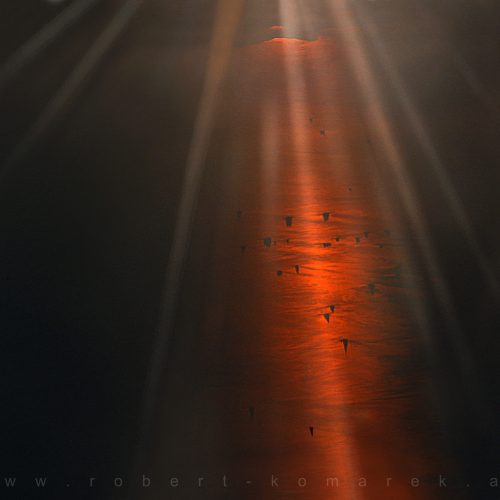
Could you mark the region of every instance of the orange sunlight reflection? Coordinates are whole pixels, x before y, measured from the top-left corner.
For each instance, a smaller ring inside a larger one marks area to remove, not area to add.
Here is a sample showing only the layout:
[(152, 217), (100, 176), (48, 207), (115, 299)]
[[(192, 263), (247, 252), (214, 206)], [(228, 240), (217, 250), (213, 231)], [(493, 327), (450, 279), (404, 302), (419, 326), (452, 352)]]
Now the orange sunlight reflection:
[[(249, 445), (259, 457), (254, 467), (286, 460), (283, 476), (291, 478), (290, 492), (297, 490), (296, 478), (309, 475), (308, 498), (324, 498), (328, 478), (338, 478), (341, 498), (414, 498), (409, 482), (412, 477), (428, 477), (430, 463), (424, 439), (417, 433), (414, 414), (421, 405), (420, 375), (408, 304), (417, 299), (419, 291), (405, 286), (414, 281), (404, 256), (405, 237), (380, 204), (367, 164), (368, 153), (362, 121), (346, 88), (347, 83), (330, 65), (337, 59), (332, 41), (324, 37), (312, 41), (278, 38), (239, 50), (234, 79), (242, 100), (253, 98), (264, 104), (254, 112), (260, 127), (260, 182), (257, 188), (248, 182), (245, 211), (239, 223), (239, 241), (249, 249), (241, 256), (239, 274), (246, 288), (255, 290), (252, 304), (245, 303), (244, 320), (247, 328), (259, 333), (254, 345), (240, 345), (242, 359), (258, 359), (259, 369), (268, 377), (266, 387), (247, 385), (247, 400), (259, 400), (270, 432)], [(234, 323), (241, 323), (241, 308), (232, 311)], [(259, 68), (258, 76), (250, 77), (244, 68)], [(255, 162), (256, 158), (245, 151), (246, 162)], [(258, 455), (259, 446), (265, 447), (265, 455)], [(326, 69), (322, 63), (329, 58), (330, 66)], [(404, 367), (412, 367), (413, 373), (404, 372)]]

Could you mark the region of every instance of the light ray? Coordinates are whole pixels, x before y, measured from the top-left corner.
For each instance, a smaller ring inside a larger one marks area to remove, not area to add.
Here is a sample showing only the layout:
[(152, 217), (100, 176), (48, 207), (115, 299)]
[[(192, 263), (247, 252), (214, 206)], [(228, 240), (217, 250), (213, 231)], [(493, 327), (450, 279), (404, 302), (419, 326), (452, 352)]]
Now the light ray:
[(118, 10), (110, 22), (95, 41), (68, 77), (47, 104), (28, 131), (17, 144), (2, 166), (0, 173), (0, 182), (4, 181), (18, 164), (22, 162), (26, 156), (55, 123), (73, 102), (82, 86), (87, 80), (131, 20), (144, 0), (127, 0)]
[(144, 459), (143, 455), (152, 431), (153, 417), (157, 404), (169, 346), (169, 341), (172, 331), (180, 283), (190, 237), (191, 228), (206, 157), (220, 94), (233, 46), (236, 31), (241, 15), (243, 0), (218, 0), (212, 38), (202, 94), (189, 151), (172, 243), (168, 259), (159, 320), (147, 380), (142, 419), (142, 448), (139, 452), (139, 462)]
[(398, 186), (407, 216), (419, 238), (418, 242), (430, 274), (435, 279), (434, 284), (435, 292), (452, 336), (453, 353), (457, 358), (459, 367), (464, 381), (469, 381), (463, 387), (474, 387), (475, 393), (468, 396), (474, 404), (474, 409), (478, 411), (480, 396), (479, 384), (474, 383), (476, 373), (466, 349), (460, 327), (443, 277), (437, 262), (428, 230), (408, 174), (408, 167), (399, 149), (392, 127), (381, 106), (381, 100), (378, 90), (378, 86), (374, 76), (356, 23), (346, 1), (330, 0), (330, 6), (351, 61), (353, 70), (366, 108), (366, 117), (369, 128), (377, 139), (381, 159), (388, 167)]
[(72, 3), (14, 52), (0, 68), (0, 90), (32, 61), (54, 42), (59, 37), (74, 24), (96, 4), (101, 0), (79, 0)]
[[(312, 98), (307, 84), (303, 53), (300, 49), (300, 41), (283, 42), (283, 52), (286, 76), (286, 88), (290, 118), (290, 128), (293, 146), (292, 155), (294, 165), (297, 170), (297, 183), (299, 187), (300, 197), (298, 206), (305, 207), (309, 211), (313, 208), (320, 211), (313, 196), (320, 180), (313, 174), (311, 166), (315, 160), (310, 153), (312, 149), (310, 130), (306, 128), (311, 112), (310, 102)], [(345, 437), (340, 450), (336, 447), (329, 447), (329, 467), (341, 472), (346, 477), (351, 477), (358, 469), (357, 451), (351, 439), (352, 432), (347, 418), (343, 418), (337, 423), (338, 431)], [(310, 31), (309, 19), (306, 10), (300, 8), (299, 1), (280, 0), (280, 24), (284, 26), (284, 35), (291, 38), (295, 33), (302, 32), (305, 24)], [(320, 303), (325, 292), (329, 287), (325, 287), (324, 278), (320, 275), (314, 275), (308, 278), (310, 290), (318, 290), (316, 301)], [(307, 236), (314, 241), (320, 238), (321, 234), (316, 226), (312, 226)], [(354, 500), (359, 498), (359, 490), (353, 486), (349, 491), (350, 498)], [(321, 393), (324, 387), (320, 386), (315, 387), (314, 379), (310, 381), (312, 393)], [(337, 403), (342, 406), (345, 402), (343, 395), (343, 391), (339, 390), (336, 395)]]
[(398, 101), (424, 154), (428, 164), (432, 167), (432, 171), (445, 198), (450, 207), (458, 226), (461, 230), (479, 265), (484, 278), (496, 298), (500, 296), (500, 289), (490, 265), (478, 243), (477, 238), (466, 211), (456, 190), (446, 172), (446, 168), (433, 142), (422, 117), (407, 91), (403, 82), (397, 70), (388, 55), (376, 26), (359, 10), (362, 26), (383, 67), (391, 82)]

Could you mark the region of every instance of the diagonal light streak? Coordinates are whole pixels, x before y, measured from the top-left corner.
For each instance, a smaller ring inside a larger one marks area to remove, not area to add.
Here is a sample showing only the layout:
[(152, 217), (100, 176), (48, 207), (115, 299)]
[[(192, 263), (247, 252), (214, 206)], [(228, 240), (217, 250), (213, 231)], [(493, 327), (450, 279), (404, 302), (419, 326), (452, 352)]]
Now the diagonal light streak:
[(143, 454), (147, 445), (154, 419), (154, 413), (157, 404), (168, 353), (169, 343), (174, 324), (178, 296), (185, 260), (187, 255), (193, 219), (202, 178), (204, 166), (221, 90), (232, 50), (236, 31), (242, 11), (244, 0), (218, 0), (210, 50), (200, 104), (189, 151), (172, 243), (168, 259), (159, 320), (148, 373), (143, 410), (141, 434), (142, 448), (139, 452), (139, 462), (144, 459)]
[(67, 7), (23, 44), (14, 52), (0, 68), (0, 90), (32, 61), (54, 42), (60, 36), (73, 25), (96, 4), (101, 0), (78, 0)]
[(484, 278), (493, 293), (498, 297), (500, 296), (500, 289), (486, 257), (479, 245), (471, 223), (457, 192), (446, 172), (444, 164), (435, 147), (422, 117), (409, 95), (397, 70), (388, 56), (381, 37), (374, 24), (364, 15), (358, 11), (362, 21), (361, 25), (364, 29), (372, 46), (375, 50), (384, 70), (389, 77), (399, 103), (424, 154), (428, 163), (431, 167), (442, 193), (447, 201), (458, 224), (464, 235), (467, 242), (478, 262)]
[(47, 104), (28, 131), (20, 140), (2, 166), (0, 172), (0, 182), (4, 181), (13, 170), (26, 156), (68, 108), (77, 96), (84, 83), (89, 79), (95, 69), (124, 30), (144, 0), (127, 0), (120, 8), (111, 21), (102, 32), (71, 73)]
[(399, 149), (392, 127), (383, 110), (377, 84), (363, 44), (361, 35), (346, 0), (330, 0), (332, 14), (336, 20), (342, 38), (347, 49), (352, 66), (366, 109), (366, 117), (370, 128), (377, 139), (377, 143), (380, 147), (380, 153), (388, 167), (398, 186), (407, 216), (419, 237), (418, 242), (431, 276), (435, 279), (434, 286), (436, 295), (450, 331), (453, 332), (453, 347), (463, 379), (469, 382), (463, 387), (474, 387), (475, 393), (469, 394), (470, 398), (475, 404), (475, 411), (480, 398), (479, 384), (473, 383), (476, 379), (475, 372), (472, 361), (467, 355), (467, 351), (458, 321), (444, 279), (437, 263), (432, 243), (429, 238), (429, 233), (415, 193), (408, 175), (408, 168)]

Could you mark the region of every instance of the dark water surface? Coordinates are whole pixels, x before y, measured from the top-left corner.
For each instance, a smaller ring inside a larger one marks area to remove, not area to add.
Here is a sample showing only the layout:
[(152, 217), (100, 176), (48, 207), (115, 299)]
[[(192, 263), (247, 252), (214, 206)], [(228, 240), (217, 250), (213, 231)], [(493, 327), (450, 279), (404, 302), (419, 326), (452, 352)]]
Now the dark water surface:
[[(498, 231), (500, 42), (498, 1), (418, 0), (247, 0), (242, 11), (224, 84), (219, 89), (207, 154), (200, 163), (204, 173), (172, 330), (156, 415), (158, 425), (149, 429), (155, 445), (137, 472), (137, 450), (141, 449), (143, 404), (161, 307), (166, 265), (172, 247), (185, 174), (204, 92), (212, 36), (226, 31), (224, 22), (214, 29), (218, 5), (232, 6), (239, 0), (147, 0), (60, 111), (0, 185), (2, 381), (2, 475), (18, 477), (18, 487), (0, 490), (0, 498), (99, 498), (299, 498), (315, 499), (497, 498), (488, 481), (500, 473), (499, 308), (500, 240)], [(102, 0), (0, 87), (0, 162), (4, 162), (27, 136), (94, 42), (125, 4), (120, 0)], [(56, 4), (32, 0), (5, 0), (0, 8), (0, 64), (5, 65), (20, 46), (75, 0)], [(48, 475), (45, 492), (33, 486), (33, 477)], [(142, 489), (142, 473), (151, 478), (152, 487)], [(124, 489), (114, 486), (114, 477), (124, 477)], [(171, 477), (180, 480), (177, 488), (168, 486)]]

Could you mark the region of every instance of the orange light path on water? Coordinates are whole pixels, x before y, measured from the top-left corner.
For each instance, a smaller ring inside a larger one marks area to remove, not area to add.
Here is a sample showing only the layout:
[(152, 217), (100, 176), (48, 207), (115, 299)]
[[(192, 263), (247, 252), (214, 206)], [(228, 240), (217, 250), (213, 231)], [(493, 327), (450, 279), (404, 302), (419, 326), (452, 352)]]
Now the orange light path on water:
[[(419, 279), (415, 272), (402, 215), (395, 211), (370, 141), (378, 139), (393, 168), (398, 169), (401, 157), (375, 90), (354, 88), (345, 60), (338, 58), (338, 35), (307, 40), (296, 38), (301, 31), (315, 32), (303, 1), (281, 0), (279, 25), (270, 27), (271, 40), (232, 49), (223, 101), (218, 99), (218, 112), (223, 107), (210, 138), (213, 152), (204, 141), (203, 151), (221, 165), (219, 214), (207, 215), (213, 207), (208, 201), (200, 219), (211, 224), (212, 249), (207, 250), (207, 295), (193, 355), (190, 344), (185, 347), (198, 371), (193, 377), (193, 399), (185, 398), (194, 408), (187, 417), (180, 411), (171, 418), (186, 442), (184, 462), (191, 463), (190, 449), (206, 443), (196, 461), (215, 470), (223, 463), (235, 477), (243, 472), (250, 478), (267, 478), (270, 473), (280, 476), (281, 496), (288, 499), (303, 491), (298, 478), (307, 479), (307, 498), (321, 500), (331, 493), (344, 500), (397, 498), (403, 500), (416, 497), (409, 483), (414, 476), (423, 481), (418, 493), (428, 498), (439, 498), (428, 479), (447, 458), (425, 433), (430, 429), (437, 436), (433, 414), (427, 412), (425, 386), (431, 382), (419, 352), (432, 352), (432, 339), (419, 335), (426, 320)], [(411, 189), (405, 186), (404, 170), (395, 177), (410, 216), (419, 217)], [(273, 498), (274, 492), (264, 481), (240, 498)], [(361, 46), (354, 44), (353, 64), (364, 77), (370, 77)], [(169, 434), (171, 451), (185, 442)], [(339, 11), (331, 12), (349, 27)], [(203, 415), (202, 426), (195, 411)], [(174, 456), (173, 464), (183, 464)]]
[[(263, 89), (266, 104), (261, 111), (261, 151), (262, 205), (257, 204), (262, 236), (272, 235), (275, 247), (261, 251), (258, 265), (268, 269), (268, 274), (260, 280), (268, 302), (262, 334), (269, 349), (281, 352), (275, 360), (289, 376), (283, 391), (296, 399), (302, 413), (293, 424), (305, 428), (312, 422), (321, 444), (310, 455), (320, 457), (321, 464), (314, 464), (321, 478), (342, 478), (342, 498), (383, 498), (385, 484), (365, 491), (358, 483), (366, 474), (380, 479), (398, 473), (404, 477), (424, 467), (417, 454), (402, 461), (392, 449), (383, 449), (383, 442), (399, 417), (414, 403), (403, 400), (391, 417), (377, 406), (376, 399), (385, 397), (392, 390), (383, 386), (392, 369), (379, 362), (384, 356), (410, 356), (411, 342), (405, 309), (398, 306), (400, 298), (371, 296), (366, 284), (376, 280), (377, 269), (393, 267), (405, 252), (390, 245), (381, 250), (385, 227), (398, 227), (398, 220), (389, 217), (374, 193), (369, 194), (371, 171), (361, 180), (352, 164), (366, 159), (365, 153), (352, 153), (342, 137), (361, 132), (359, 142), (366, 142), (365, 135), (356, 119), (344, 125), (337, 109), (342, 107), (336, 92), (335, 70), (321, 65), (332, 56), (333, 45), (328, 40), (309, 41), (292, 38), (299, 20), (293, 2), (281, 2), (281, 36), (245, 50), (259, 67), (281, 68), (282, 74), (271, 91)], [(391, 494), (403, 499), (413, 497), (404, 484), (391, 484)], [(293, 471), (305, 465), (299, 460), (289, 457)], [(351, 341), (347, 356), (343, 352), (341, 338)], [(326, 320), (329, 304), (336, 304), (335, 312)], [(329, 222), (321, 220), (324, 210), (332, 213)], [(294, 217), (291, 227), (285, 224), (286, 215)], [(393, 379), (393, 389), (406, 381)], [(298, 264), (301, 271), (294, 276), (293, 267)], [(392, 343), (400, 335), (399, 346)], [(285, 273), (277, 279), (276, 270)], [(306, 451), (309, 445), (300, 441)]]

